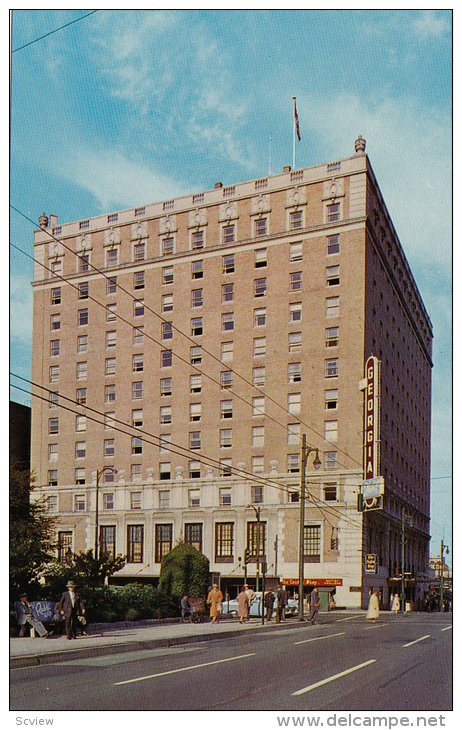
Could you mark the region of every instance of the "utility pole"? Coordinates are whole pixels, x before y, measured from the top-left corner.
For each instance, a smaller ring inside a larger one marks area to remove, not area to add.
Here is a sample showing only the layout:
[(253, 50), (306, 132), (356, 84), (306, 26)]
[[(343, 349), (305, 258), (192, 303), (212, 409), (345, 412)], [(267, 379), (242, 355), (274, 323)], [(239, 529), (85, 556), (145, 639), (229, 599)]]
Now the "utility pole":
[(401, 607), (403, 615), (405, 612), (405, 565), (405, 556), (406, 534), (406, 527), (410, 527), (414, 524), (411, 515), (407, 514), (404, 507), (402, 509), (401, 532)]
[(449, 551), (448, 546), (444, 545), (444, 541), (442, 539), (440, 545), (440, 612), (443, 612), (444, 608), (444, 550), (448, 555)]
[(94, 551), (94, 556), (95, 560), (98, 560), (99, 554), (99, 488), (99, 484), (100, 476), (107, 471), (111, 471), (112, 473), (117, 474), (117, 468), (109, 466), (106, 466), (96, 472), (95, 497), (95, 528)]
[(299, 509), (299, 596), (298, 619), (301, 623), (304, 619), (303, 610), (304, 578), (304, 538), (305, 516), (306, 482), (306, 470), (308, 457), (313, 451), (315, 454), (313, 465), (317, 470), (322, 465), (319, 456), (319, 450), (313, 447), (307, 446), (306, 439), (306, 434), (302, 434), (300, 480)]

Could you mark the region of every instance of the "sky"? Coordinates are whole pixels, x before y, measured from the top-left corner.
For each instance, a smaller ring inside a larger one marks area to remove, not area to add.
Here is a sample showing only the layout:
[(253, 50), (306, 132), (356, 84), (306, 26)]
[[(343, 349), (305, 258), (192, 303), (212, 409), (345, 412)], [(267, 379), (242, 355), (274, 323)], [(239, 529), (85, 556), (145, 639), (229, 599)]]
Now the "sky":
[[(57, 214), (59, 224), (213, 188), (218, 180), (225, 185), (281, 172), (284, 165), (292, 164), (292, 97), (296, 95), (302, 140), (296, 146), (296, 168), (334, 161), (354, 154), (354, 141), (360, 133), (367, 141), (366, 150), (433, 325), (434, 347), (432, 418), (432, 446), (431, 555), (439, 554), (440, 539), (451, 549), (447, 561), (452, 564), (452, 22), (451, 10), (326, 10), (104, 10), (14, 10), (11, 52), (10, 140), (10, 243), (32, 256), (33, 232), (41, 212)], [(31, 378), (32, 260), (10, 246), (10, 370), (23, 377)], [(30, 405), (30, 396), (12, 388), (11, 399)]]

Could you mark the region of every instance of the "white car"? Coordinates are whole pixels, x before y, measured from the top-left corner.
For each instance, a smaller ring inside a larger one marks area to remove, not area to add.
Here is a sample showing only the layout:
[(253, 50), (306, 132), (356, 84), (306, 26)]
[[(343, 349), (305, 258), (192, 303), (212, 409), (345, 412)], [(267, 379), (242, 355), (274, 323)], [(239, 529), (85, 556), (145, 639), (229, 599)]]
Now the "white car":
[[(238, 616), (238, 599), (237, 599), (224, 600), (222, 604), (222, 615)], [(262, 614), (261, 609), (262, 592), (255, 592), (252, 602), (251, 602), (249, 614), (252, 617), (261, 617)], [(289, 598), (285, 611), (285, 617), (292, 617), (298, 615), (298, 603), (296, 600)], [(276, 593), (274, 590), (273, 593), (276, 597)]]

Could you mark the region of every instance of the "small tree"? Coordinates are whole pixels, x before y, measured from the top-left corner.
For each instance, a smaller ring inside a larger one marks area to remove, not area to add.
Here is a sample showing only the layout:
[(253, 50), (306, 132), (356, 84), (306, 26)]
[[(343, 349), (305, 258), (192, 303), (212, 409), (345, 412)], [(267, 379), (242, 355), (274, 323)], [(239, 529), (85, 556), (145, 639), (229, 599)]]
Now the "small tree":
[(124, 567), (126, 561), (124, 557), (120, 555), (113, 558), (103, 553), (97, 560), (93, 556), (93, 550), (71, 555), (64, 563), (54, 558), (46, 567), (43, 572), (47, 592), (54, 596), (62, 592), (68, 580), (72, 580), (79, 586), (79, 590), (82, 595), (92, 593), (104, 585), (106, 579)]
[(171, 596), (177, 598), (185, 594), (196, 597), (206, 597), (209, 578), (209, 561), (202, 553), (192, 546), (181, 541), (174, 549), (164, 557), (161, 564), (160, 579), (159, 585)]

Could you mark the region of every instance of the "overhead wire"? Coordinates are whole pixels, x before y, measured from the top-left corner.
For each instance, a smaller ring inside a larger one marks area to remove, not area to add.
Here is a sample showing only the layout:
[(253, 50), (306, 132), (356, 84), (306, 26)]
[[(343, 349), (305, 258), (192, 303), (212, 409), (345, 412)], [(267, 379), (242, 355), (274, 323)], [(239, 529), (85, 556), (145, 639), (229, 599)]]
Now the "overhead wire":
[(32, 40), (12, 50), (11, 53), (15, 53), (28, 47), (74, 24), (100, 11), (98, 10), (94, 10), (61, 26), (52, 30), (47, 33)]

